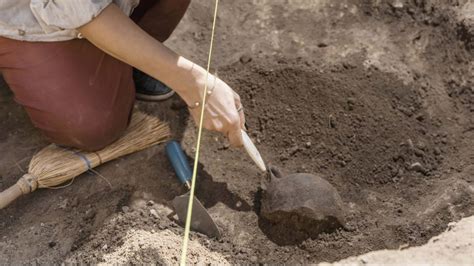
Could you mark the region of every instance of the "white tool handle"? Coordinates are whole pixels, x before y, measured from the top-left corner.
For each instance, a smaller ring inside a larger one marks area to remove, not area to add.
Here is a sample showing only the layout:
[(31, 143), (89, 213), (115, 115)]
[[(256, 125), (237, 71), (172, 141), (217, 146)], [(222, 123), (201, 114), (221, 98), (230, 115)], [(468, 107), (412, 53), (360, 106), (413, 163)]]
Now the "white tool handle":
[(242, 132), (242, 136), (245, 150), (258, 167), (261, 170), (265, 172), (267, 171), (265, 164), (259, 152), (254, 144), (248, 135), (243, 129)]

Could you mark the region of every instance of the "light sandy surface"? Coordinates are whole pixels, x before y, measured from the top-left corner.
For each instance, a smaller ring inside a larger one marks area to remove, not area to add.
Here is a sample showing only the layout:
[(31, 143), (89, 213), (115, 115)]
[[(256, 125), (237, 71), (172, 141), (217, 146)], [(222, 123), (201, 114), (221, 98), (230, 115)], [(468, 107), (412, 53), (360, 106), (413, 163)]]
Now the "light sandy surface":
[(401, 250), (382, 250), (371, 252), (358, 256), (351, 257), (332, 264), (328, 263), (324, 263), (318, 264), (323, 266), (332, 265), (415, 265), (474, 265), (474, 216), (462, 219), (457, 223), (451, 223), (446, 231), (438, 236), (434, 237), (426, 244), (422, 246), (403, 249)]
[[(150, 250), (154, 257), (156, 257), (158, 262), (163, 264), (170, 265), (177, 264), (180, 258), (181, 252), (182, 240), (183, 240), (181, 235), (176, 235), (173, 231), (167, 230), (156, 232), (150, 232), (143, 230), (130, 230), (126, 235), (124, 245), (110, 253), (104, 255), (104, 260), (107, 262), (98, 265), (123, 264), (129, 262), (132, 257), (138, 253), (145, 253)], [(188, 263), (195, 264), (202, 264), (207, 265), (211, 263), (219, 262), (219, 265), (230, 265), (221, 254), (211, 251), (204, 247), (198, 241), (190, 241), (188, 248)]]

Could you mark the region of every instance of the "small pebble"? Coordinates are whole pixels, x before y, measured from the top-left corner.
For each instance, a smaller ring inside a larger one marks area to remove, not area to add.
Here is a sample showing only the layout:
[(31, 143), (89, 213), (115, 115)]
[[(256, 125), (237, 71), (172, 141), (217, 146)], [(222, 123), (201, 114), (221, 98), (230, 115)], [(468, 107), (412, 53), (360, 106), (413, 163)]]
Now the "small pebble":
[(48, 243), (48, 246), (51, 248), (55, 247), (57, 243), (53, 241), (52, 241)]
[(421, 122), (424, 121), (425, 117), (424, 118), (424, 114), (418, 114), (418, 116), (417, 114), (415, 118), (419, 121)]
[(394, 8), (400, 9), (404, 7), (403, 1), (399, 0), (394, 0), (393, 2), (392, 0), (391, 6)]
[(147, 206), (153, 206), (155, 204), (154, 201), (150, 200), (147, 202)]
[(334, 128), (336, 127), (336, 123), (334, 118), (332, 117), (331, 116), (329, 122), (331, 127)]
[(289, 156), (282, 154), (284, 155), (280, 155), (279, 159), (281, 160), (279, 161), (283, 161), (281, 162), (286, 161), (289, 159)]
[(122, 206), (122, 208), (121, 208), (124, 213), (125, 213), (129, 212), (130, 208), (131, 207), (126, 206)]
[(351, 97), (350, 96), (347, 100), (348, 108), (350, 111), (354, 109), (355, 101), (356, 101), (355, 98)]
[(412, 140), (410, 139), (408, 139), (407, 142), (408, 145), (411, 150), (415, 149), (414, 148), (414, 145)]
[(403, 169), (401, 168), (399, 168), (396, 175), (399, 177), (403, 175)]
[(441, 149), (439, 147), (435, 147), (434, 150), (434, 154), (436, 155), (440, 155), (441, 153)]
[(456, 224), (456, 222), (450, 222), (450, 224), (449, 222), (447, 226), (448, 228), (447, 227), (448, 231), (454, 228)]
[(423, 141), (419, 141), (416, 143), (416, 147), (421, 150), (425, 151), (427, 147), (425, 143)]
[(236, 206), (238, 208), (240, 208), (242, 206), (242, 202), (241, 201), (237, 201)]
[(401, 106), (396, 107), (398, 108), (398, 110), (407, 116), (410, 117), (413, 115), (413, 111), (415, 111), (411, 108), (408, 108)]
[(291, 147), (288, 151), (289, 156), (290, 155), (293, 155), (297, 153), (300, 149), (296, 144), (295, 146)]
[(312, 144), (312, 143), (308, 141), (309, 142), (306, 142), (305, 146), (307, 147), (305, 148), (310, 148)]
[(410, 165), (410, 170), (422, 173), (426, 173), (426, 169), (420, 164), (422, 163), (416, 162)]
[(94, 218), (96, 213), (95, 212), (93, 209), (89, 209), (85, 212), (84, 219), (89, 220), (87, 219), (91, 219)]
[(247, 55), (244, 55), (240, 57), (240, 62), (244, 64), (248, 63), (253, 60), (252, 59), (251, 57)]
[(108, 247), (107, 243), (106, 245), (105, 243), (102, 247), (102, 250), (106, 250)]
[(150, 213), (154, 218), (158, 219), (159, 217), (159, 216), (156, 210), (154, 209), (150, 209)]
[(415, 155), (419, 157), (424, 157), (425, 153), (420, 149), (416, 148), (414, 150)]

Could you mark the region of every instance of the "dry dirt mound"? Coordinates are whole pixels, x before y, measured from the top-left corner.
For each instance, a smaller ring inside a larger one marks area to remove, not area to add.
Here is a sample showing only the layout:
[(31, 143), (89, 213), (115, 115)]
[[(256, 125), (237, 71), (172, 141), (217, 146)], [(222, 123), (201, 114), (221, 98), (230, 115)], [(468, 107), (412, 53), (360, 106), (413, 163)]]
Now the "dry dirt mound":
[[(178, 229), (176, 224), (168, 220), (167, 216), (172, 210), (162, 205), (149, 201), (146, 205), (136, 210), (123, 206), (122, 211), (114, 215), (96, 232), (89, 239), (81, 248), (74, 252), (64, 261), (67, 263), (84, 263), (88, 264), (92, 263), (119, 264), (148, 264), (169, 265), (178, 264), (181, 255), (182, 239), (182, 230)], [(198, 241), (191, 239), (188, 248), (188, 263), (205, 265), (218, 262), (220, 266), (229, 264), (221, 254), (210, 251)]]

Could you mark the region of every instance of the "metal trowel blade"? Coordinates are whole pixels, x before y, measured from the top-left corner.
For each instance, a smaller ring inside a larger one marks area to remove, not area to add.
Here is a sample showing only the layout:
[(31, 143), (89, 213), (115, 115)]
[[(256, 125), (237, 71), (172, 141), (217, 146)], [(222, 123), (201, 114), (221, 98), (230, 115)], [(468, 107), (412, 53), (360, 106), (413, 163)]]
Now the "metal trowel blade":
[[(193, 202), (192, 214), (191, 229), (194, 231), (202, 233), (210, 237), (220, 238), (221, 234), (217, 226), (207, 211), (199, 200), (195, 196)], [(179, 196), (175, 197), (172, 202), (176, 213), (180, 222), (184, 225), (186, 221), (187, 210), (188, 204), (190, 197), (189, 193)]]

